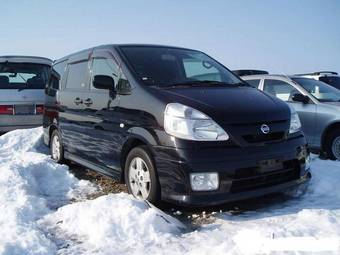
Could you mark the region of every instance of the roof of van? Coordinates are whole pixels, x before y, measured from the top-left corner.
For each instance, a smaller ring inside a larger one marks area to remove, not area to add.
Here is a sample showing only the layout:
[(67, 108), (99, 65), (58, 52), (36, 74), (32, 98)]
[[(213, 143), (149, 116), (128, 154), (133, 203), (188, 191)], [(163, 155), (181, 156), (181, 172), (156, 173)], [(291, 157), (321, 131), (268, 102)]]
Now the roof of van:
[(17, 56), (13, 55), (11, 56), (0, 56), (0, 63), (8, 62), (17, 63), (30, 63), (47, 65), (51, 66), (52, 64), (52, 60), (47, 58), (35, 56)]
[(53, 64), (64, 61), (73, 56), (77, 56), (76, 55), (92, 51), (96, 49), (103, 49), (119, 47), (161, 47), (173, 48), (180, 49), (188, 50), (192, 50), (192, 49), (174, 46), (163, 45), (151, 44), (108, 44), (104, 45), (101, 45), (93, 47), (76, 52), (68, 55), (56, 60), (52, 63), (55, 63)]

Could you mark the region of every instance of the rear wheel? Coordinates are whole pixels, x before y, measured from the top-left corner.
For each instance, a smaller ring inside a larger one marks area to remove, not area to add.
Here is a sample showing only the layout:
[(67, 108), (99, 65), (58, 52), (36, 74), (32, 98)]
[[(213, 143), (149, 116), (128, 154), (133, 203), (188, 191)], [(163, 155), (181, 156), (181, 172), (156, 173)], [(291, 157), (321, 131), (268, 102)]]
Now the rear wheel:
[(59, 134), (58, 130), (54, 130), (52, 133), (50, 141), (50, 145), (51, 155), (53, 160), (58, 163), (62, 163), (64, 160), (64, 151), (62, 143), (60, 134)]
[(326, 152), (329, 158), (333, 160), (340, 160), (340, 130), (333, 130), (328, 136), (326, 143)]
[(125, 180), (130, 194), (139, 199), (146, 200), (150, 201), (151, 203), (155, 203), (159, 202), (160, 196), (160, 187), (156, 173), (156, 171), (152, 160), (152, 156), (146, 146), (140, 146), (131, 150), (127, 157), (125, 165)]

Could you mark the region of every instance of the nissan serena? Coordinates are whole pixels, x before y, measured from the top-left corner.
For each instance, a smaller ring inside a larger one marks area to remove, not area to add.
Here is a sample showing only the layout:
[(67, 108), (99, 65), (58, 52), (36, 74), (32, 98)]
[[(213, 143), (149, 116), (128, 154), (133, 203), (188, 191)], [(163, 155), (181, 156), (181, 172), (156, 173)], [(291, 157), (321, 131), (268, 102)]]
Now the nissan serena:
[(51, 79), (46, 94), (44, 121), (44, 141), (50, 147), (52, 157), (57, 163), (67, 159), (126, 183), (128, 190), (133, 196), (155, 203), (161, 200), (189, 206), (204, 206), (255, 197), (270, 193), (292, 189), (310, 178), (309, 167), (309, 153), (298, 116), (286, 103), (254, 88), (241, 80), (224, 66), (200, 51), (175, 47), (146, 45), (106, 45), (85, 50), (65, 57), (54, 62)]

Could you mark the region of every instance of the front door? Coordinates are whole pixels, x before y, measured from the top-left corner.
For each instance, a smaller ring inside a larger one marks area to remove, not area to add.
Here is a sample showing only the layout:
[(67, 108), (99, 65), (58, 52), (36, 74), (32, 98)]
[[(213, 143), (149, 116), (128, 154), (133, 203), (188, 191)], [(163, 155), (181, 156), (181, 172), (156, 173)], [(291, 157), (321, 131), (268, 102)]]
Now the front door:
[(119, 95), (117, 95), (112, 91), (94, 88), (92, 82), (95, 75), (104, 75), (112, 77), (116, 85), (117, 85), (121, 75), (119, 65), (111, 54), (105, 50), (94, 50), (91, 61), (90, 96), (85, 99), (84, 103), (87, 127), (86, 131), (89, 138), (87, 142), (87, 147), (92, 149), (86, 151), (86, 158), (92, 162), (100, 166), (104, 166), (104, 171), (110, 171), (110, 174), (118, 174), (120, 169), (120, 153), (122, 145), (124, 141), (125, 133), (125, 129), (121, 124), (121, 116), (118, 112), (119, 107)]

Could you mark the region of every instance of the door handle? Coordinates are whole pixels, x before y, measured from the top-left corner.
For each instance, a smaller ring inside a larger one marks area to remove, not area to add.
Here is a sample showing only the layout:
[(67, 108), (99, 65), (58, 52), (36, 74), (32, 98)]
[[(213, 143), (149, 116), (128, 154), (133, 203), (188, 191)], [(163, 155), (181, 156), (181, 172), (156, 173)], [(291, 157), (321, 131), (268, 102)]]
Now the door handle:
[(93, 104), (93, 102), (91, 98), (86, 98), (88, 99), (84, 100), (84, 104), (87, 106), (89, 106)]
[(84, 102), (78, 97), (74, 99), (74, 103), (77, 105), (81, 104)]

